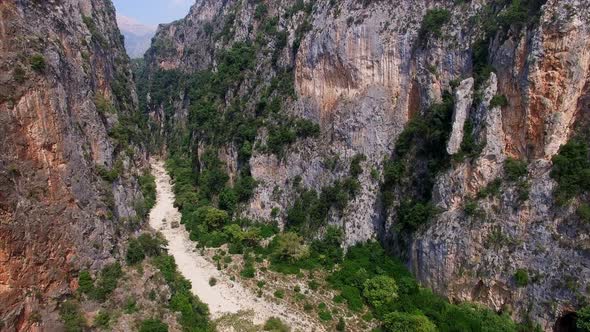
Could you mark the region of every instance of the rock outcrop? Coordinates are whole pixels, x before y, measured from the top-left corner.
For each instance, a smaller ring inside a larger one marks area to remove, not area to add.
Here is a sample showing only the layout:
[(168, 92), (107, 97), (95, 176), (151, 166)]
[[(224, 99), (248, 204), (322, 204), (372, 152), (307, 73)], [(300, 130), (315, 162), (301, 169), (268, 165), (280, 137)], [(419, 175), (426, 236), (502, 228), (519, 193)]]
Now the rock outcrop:
[(82, 268), (94, 271), (117, 258), (121, 248), (120, 240), (136, 227), (140, 218), (134, 209), (143, 198), (136, 177), (145, 165), (145, 151), (127, 135), (137, 129), (134, 124), (121, 131), (123, 123), (137, 112), (137, 100), (130, 67), (115, 20), (114, 9), (110, 1), (90, 0), (9, 1), (0, 2), (0, 197), (0, 330), (5, 331), (30, 330), (32, 325), (41, 325), (50, 330), (63, 329), (55, 313), (58, 302), (77, 288), (77, 273)]
[[(254, 69), (225, 94), (218, 112), (227, 112), (235, 98), (243, 98), (239, 107), (244, 114), (255, 113), (265, 91), (265, 84), (280, 76), (285, 68), (294, 82), (297, 99), (283, 98), (281, 113), (306, 118), (320, 125), (321, 133), (317, 139), (307, 138), (290, 145), (282, 157), (257, 148), (248, 162), (248, 169), (259, 183), (254, 196), (243, 208), (243, 215), (270, 220), (275, 214), (282, 223), (299, 192), (292, 183), (318, 190), (348, 176), (350, 162), (357, 153), (365, 155), (359, 191), (342, 212), (331, 209), (328, 221), (344, 228), (346, 245), (377, 238), (404, 258), (421, 283), (453, 300), (481, 302), (496, 310), (509, 311), (518, 319), (532, 318), (550, 331), (557, 318), (579, 308), (587, 296), (589, 275), (587, 227), (578, 221), (573, 208), (558, 207), (553, 198), (554, 181), (550, 178), (551, 160), (572, 135), (576, 122), (586, 112), (590, 69), (590, 12), (582, 0), (549, 0), (540, 7), (528, 8), (526, 22), (495, 23), (499, 28), (490, 30), (485, 20), (503, 15), (511, 8), (509, 2), (479, 1), (352, 1), (309, 2), (271, 1), (262, 8), (246, 0), (214, 1), (198, 1), (184, 20), (160, 27), (147, 57), (147, 76), (169, 71), (188, 76), (207, 69), (219, 71), (218, 57), (240, 41), (257, 45)], [(455, 105), (450, 140), (438, 149), (448, 151), (449, 167), (435, 175), (429, 197), (440, 212), (402, 241), (397, 233), (395, 206), (413, 193), (401, 187), (393, 191), (393, 205), (385, 206), (379, 188), (383, 178), (384, 158), (396, 157), (395, 145), (409, 120), (427, 116), (431, 105), (441, 102), (446, 92), (454, 92)], [(147, 103), (169, 145), (178, 127), (192, 139), (194, 151), (205, 150), (198, 134), (189, 130), (190, 96), (183, 89), (166, 102)], [(526, 161), (528, 174), (518, 184), (505, 179), (504, 164), (508, 157)], [(425, 30), (422, 22), (432, 8), (448, 9), (448, 22), (438, 32)], [(276, 29), (285, 33), (285, 49), (276, 49), (278, 42), (260, 43), (268, 32), (265, 21), (274, 20)], [(236, 153), (219, 153), (231, 174), (244, 165)], [(513, 280), (516, 269), (527, 269), (534, 282), (519, 288)], [(270, 131), (263, 126), (257, 130), (255, 146), (265, 146)], [(462, 144), (468, 134), (476, 147), (470, 156), (462, 155)], [(491, 186), (500, 186), (502, 195), (478, 197), (478, 193)], [(224, 143), (223, 152), (240, 150), (235, 142)], [(465, 213), (465, 205), (476, 206), (476, 214)], [(487, 55), (482, 69), (481, 53)], [(203, 153), (193, 153), (198, 161)]]

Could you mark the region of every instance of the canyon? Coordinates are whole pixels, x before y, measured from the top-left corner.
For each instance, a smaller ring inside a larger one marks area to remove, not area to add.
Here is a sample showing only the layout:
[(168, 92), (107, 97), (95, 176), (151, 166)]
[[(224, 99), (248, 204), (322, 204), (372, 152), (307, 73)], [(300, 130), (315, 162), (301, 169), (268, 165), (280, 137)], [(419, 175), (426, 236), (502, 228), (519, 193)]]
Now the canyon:
[[(118, 312), (126, 300), (124, 290), (136, 283), (150, 284), (135, 294), (143, 309), (122, 315), (110, 328), (123, 331), (137, 328), (156, 315), (172, 330), (208, 331), (226, 313), (234, 314), (253, 303), (255, 325), (277, 315), (298, 330), (335, 329), (338, 319), (306, 318), (302, 303), (277, 303), (256, 295), (254, 283), (231, 268), (254, 265), (256, 277), (284, 281), (275, 269), (284, 268), (271, 252), (287, 234), (297, 234), (303, 252), (317, 260), (328, 281), (322, 295), (309, 290), (308, 298), (344, 295), (338, 283), (338, 266), (346, 267), (360, 246), (377, 242), (413, 276), (422, 290), (430, 289), (451, 304), (474, 303), (525, 325), (519, 330), (572, 331), (588, 310), (590, 264), (590, 7), (582, 0), (513, 0), (429, 1), (197, 0), (184, 19), (160, 25), (143, 59), (131, 61), (126, 53), (110, 0), (8, 0), (0, 3), (0, 239), (0, 329), (4, 331), (64, 330), (64, 303), (75, 300), (91, 322), (103, 311)], [(83, 291), (82, 275), (89, 274), (97, 287), (112, 264), (121, 264), (125, 282), (116, 283), (111, 300), (102, 303)], [(351, 311), (346, 321), (351, 330), (392, 324), (363, 291), (361, 282), (359, 297), (374, 317), (363, 323), (359, 312)], [(412, 316), (414, 324), (446, 330), (433, 312), (425, 311)], [(327, 263), (334, 251), (324, 251), (336, 229), (341, 235), (337, 248), (353, 256)], [(149, 236), (137, 260), (131, 246)], [(216, 247), (235, 260), (223, 268), (219, 252)], [(273, 226), (273, 236), (252, 234)], [(240, 249), (228, 238), (240, 236)], [(157, 249), (147, 250), (150, 241), (157, 242)], [(328, 303), (336, 312), (347, 308)]]

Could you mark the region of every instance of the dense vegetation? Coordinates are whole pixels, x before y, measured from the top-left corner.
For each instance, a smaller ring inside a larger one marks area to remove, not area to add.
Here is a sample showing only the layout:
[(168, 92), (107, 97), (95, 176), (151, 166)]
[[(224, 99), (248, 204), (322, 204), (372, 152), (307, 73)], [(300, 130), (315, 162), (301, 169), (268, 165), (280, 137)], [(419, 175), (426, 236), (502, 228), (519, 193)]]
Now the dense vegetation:
[[(171, 310), (180, 313), (179, 322), (185, 332), (197, 332), (212, 331), (213, 328), (209, 320), (209, 313), (207, 305), (201, 302), (191, 291), (191, 283), (178, 272), (176, 264), (173, 257), (165, 254), (162, 248), (166, 243), (162, 238), (148, 234), (142, 234), (136, 239), (131, 239), (127, 254), (127, 260), (129, 264), (138, 264), (146, 257), (152, 257), (152, 262), (161, 272), (172, 293), (168, 305)], [(164, 324), (156, 320), (148, 320), (143, 323), (140, 330), (151, 331), (164, 331)]]
[(578, 331), (583, 332), (590, 332), (590, 305), (588, 305), (583, 308), (577, 313), (577, 320), (576, 324), (577, 324)]
[(445, 9), (429, 9), (423, 19), (419, 33), (418, 37), (420, 42), (424, 43), (430, 35), (439, 39), (442, 35), (442, 27), (447, 23), (448, 23), (451, 17), (451, 13)]
[(566, 144), (562, 146), (558, 154), (553, 157), (553, 168), (551, 174), (552, 178), (556, 180), (558, 185), (555, 191), (555, 196), (557, 201), (562, 204), (568, 201), (578, 195), (590, 192), (590, 161), (588, 144), (584, 141), (577, 139), (572, 139)]
[(91, 298), (102, 302), (106, 300), (110, 294), (114, 291), (117, 286), (119, 279), (123, 274), (119, 262), (105, 266), (101, 271), (97, 279), (94, 281), (88, 271), (81, 271), (79, 277), (79, 290)]
[(347, 206), (348, 202), (356, 196), (360, 190), (361, 185), (358, 177), (362, 174), (363, 170), (361, 164), (366, 158), (363, 154), (358, 154), (352, 158), (349, 170), (349, 176), (341, 180), (336, 180), (332, 185), (323, 187), (319, 194), (313, 189), (300, 189), (297, 180), (293, 184), (299, 192), (299, 196), (295, 201), (291, 208), (287, 211), (286, 228), (290, 230), (295, 231), (306, 237), (310, 237), (327, 224), (329, 212), (333, 209), (341, 214)]
[(487, 309), (469, 304), (454, 305), (449, 303), (441, 297), (424, 288), (420, 287), (404, 265), (390, 257), (376, 242), (350, 248), (344, 260), (338, 269), (328, 279), (332, 286), (339, 290), (351, 310), (358, 311), (367, 306), (371, 309), (375, 317), (383, 321), (383, 330), (392, 332), (403, 331), (518, 331), (518, 326), (506, 315), (499, 315)]
[[(526, 28), (535, 25), (540, 18), (542, 6), (547, 0), (499, 0), (490, 3), (483, 8), (477, 18), (484, 31), (482, 38), (473, 43), (472, 50), (473, 73), (475, 79), (476, 87), (481, 87), (482, 83), (486, 81), (493, 70), (489, 57), (490, 46), (497, 35), (501, 39), (507, 38), (509, 29), (518, 34)], [(501, 96), (497, 96), (494, 101), (495, 106), (501, 106), (505, 105), (505, 100)]]
[[(341, 247), (342, 229), (327, 226), (330, 213), (342, 213), (361, 188), (357, 177), (362, 173), (362, 156), (353, 157), (348, 176), (318, 190), (300, 188), (295, 180), (293, 184), (298, 196), (286, 213), (286, 230), (280, 234), (276, 225), (237, 217), (240, 206), (251, 198), (257, 184), (250, 172), (248, 161), (256, 151), (284, 158), (286, 150), (299, 139), (314, 138), (320, 134), (319, 126), (310, 120), (287, 116), (281, 109), (294, 98), (292, 68), (278, 68), (277, 53), (287, 45), (287, 33), (278, 27), (278, 20), (269, 17), (267, 4), (257, 1), (254, 18), (262, 24), (256, 40), (235, 44), (216, 55), (217, 70), (206, 70), (190, 75), (174, 71), (158, 71), (144, 90), (150, 92), (152, 105), (163, 106), (167, 120), (165, 127), (170, 156), (166, 165), (173, 178), (176, 203), (182, 213), (182, 222), (200, 247), (219, 247), (226, 243), (230, 254), (244, 254), (243, 278), (255, 278), (257, 261), (268, 259), (274, 271), (296, 274), (303, 269), (335, 269), (329, 281), (354, 312), (369, 307), (387, 331), (517, 331), (517, 326), (506, 317), (472, 305), (453, 305), (419, 286), (403, 265), (387, 256), (376, 243), (352, 248), (345, 258)], [(382, 192), (386, 208), (395, 208), (398, 222), (396, 231), (410, 233), (426, 223), (436, 211), (430, 201), (435, 176), (452, 163), (444, 148), (450, 135), (453, 100), (451, 94), (446, 94), (441, 102), (433, 105), (411, 120), (397, 142), (394, 154), (386, 162)], [(206, 315), (185, 291), (187, 287), (178, 279), (173, 260), (159, 253), (147, 253), (141, 239), (131, 241), (127, 259), (132, 265), (151, 255), (168, 282), (182, 300), (172, 307), (182, 312), (185, 323)], [(489, 9), (496, 12), (494, 23), (504, 28), (526, 26), (538, 12), (538, 1), (516, 1), (502, 1)], [(427, 11), (420, 30), (420, 40), (442, 37), (442, 28), (451, 20), (450, 12), (442, 9)], [(474, 45), (473, 62), (478, 85), (492, 72), (488, 55), (492, 29), (487, 29), (485, 38)], [(275, 76), (268, 82), (262, 82), (257, 72), (264, 45), (275, 47), (271, 53)], [(186, 128), (171, 131), (174, 103), (185, 95), (189, 111)], [(220, 156), (226, 146), (233, 146), (238, 153), (238, 171), (234, 181), (229, 181), (228, 167)], [(480, 148), (471, 136), (472, 126), (468, 121), (460, 158), (476, 156)], [(526, 174), (526, 164), (515, 160), (508, 160), (505, 169), (509, 179), (515, 181)], [(296, 31), (292, 51), (297, 52), (302, 38), (311, 28), (306, 16)], [(214, 35), (213, 27), (205, 27), (215, 40), (228, 41), (233, 33), (229, 23)], [(296, 1), (291, 11), (310, 13), (302, 1)], [(480, 195), (495, 195), (499, 189), (499, 183), (494, 183)], [(506, 107), (506, 97), (498, 96), (491, 102), (495, 106)], [(329, 311), (323, 310), (319, 314), (321, 320), (329, 321), (333, 318)], [(219, 269), (224, 269), (225, 255), (216, 257)], [(392, 205), (401, 191), (405, 196), (398, 206)], [(248, 91), (255, 98), (240, 98), (238, 92)], [(524, 279), (522, 273), (514, 275), (516, 284), (522, 284)], [(285, 296), (281, 289), (273, 293), (278, 300)], [(340, 324), (338, 330), (345, 330), (345, 323)], [(262, 245), (265, 239), (270, 240), (268, 246)], [(281, 211), (273, 211), (273, 219)], [(217, 280), (209, 280), (213, 287)], [(466, 210), (476, 213), (474, 207)], [(254, 81), (258, 87), (249, 86)]]
[(410, 232), (427, 222), (435, 211), (430, 202), (432, 190), (437, 173), (449, 167), (451, 160), (445, 149), (451, 131), (452, 123), (453, 100), (452, 95), (448, 93), (444, 95), (442, 103), (435, 104), (425, 111), (422, 116), (417, 116), (410, 120), (396, 142), (394, 157), (386, 161), (384, 168), (384, 180), (382, 186), (382, 192), (385, 205), (388, 209), (395, 200), (396, 194), (399, 190), (406, 193), (405, 198), (397, 209), (398, 220), (397, 225), (397, 231)]

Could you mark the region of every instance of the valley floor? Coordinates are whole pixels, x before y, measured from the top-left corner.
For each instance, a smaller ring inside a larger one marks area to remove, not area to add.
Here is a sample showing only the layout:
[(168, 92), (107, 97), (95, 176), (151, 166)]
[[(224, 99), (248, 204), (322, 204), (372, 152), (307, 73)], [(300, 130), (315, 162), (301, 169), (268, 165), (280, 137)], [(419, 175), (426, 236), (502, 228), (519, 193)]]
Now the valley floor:
[[(197, 250), (194, 242), (189, 239), (189, 235), (184, 226), (180, 224), (181, 214), (174, 205), (174, 196), (170, 177), (165, 170), (164, 163), (159, 160), (152, 160), (152, 173), (156, 177), (157, 193), (157, 201), (150, 214), (149, 221), (151, 227), (162, 234), (168, 242), (168, 253), (174, 257), (178, 266), (178, 270), (192, 283), (192, 292), (209, 306), (212, 318), (223, 322), (225, 318), (253, 320), (253, 324), (263, 324), (269, 317), (277, 317), (291, 326), (293, 330), (310, 331), (321, 331), (325, 330), (323, 326), (316, 323), (286, 306), (263, 297), (258, 297), (249, 289), (237, 281), (231, 281), (230, 276), (218, 270), (215, 264)], [(213, 277), (217, 282), (213, 287), (208, 283)], [(222, 329), (222, 324), (218, 325)]]

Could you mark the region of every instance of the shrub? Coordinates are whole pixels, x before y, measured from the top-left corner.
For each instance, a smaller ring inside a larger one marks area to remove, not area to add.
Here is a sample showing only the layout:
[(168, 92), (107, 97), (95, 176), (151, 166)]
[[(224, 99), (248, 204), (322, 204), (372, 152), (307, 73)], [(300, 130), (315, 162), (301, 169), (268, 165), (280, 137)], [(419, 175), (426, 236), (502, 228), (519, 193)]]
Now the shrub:
[(510, 181), (515, 181), (524, 176), (527, 175), (527, 166), (526, 162), (519, 160), (511, 158), (507, 158), (504, 166), (507, 177)]
[(266, 5), (267, 4), (261, 3), (257, 5), (255, 9), (255, 13), (254, 15), (255, 19), (259, 20), (263, 18), (267, 14), (268, 10), (268, 9)]
[(151, 257), (160, 255), (163, 251), (162, 246), (165, 246), (167, 243), (165, 239), (158, 235), (154, 235), (147, 233), (139, 235), (138, 239), (143, 251), (146, 255)]
[(148, 319), (143, 321), (142, 320), (139, 330), (139, 332), (168, 332), (168, 325), (162, 322), (161, 320), (157, 319)]
[(273, 294), (276, 298), (283, 299), (285, 294), (284, 295), (284, 290), (276, 290)]
[(162, 238), (158, 236), (154, 236), (148, 233), (143, 233), (138, 238), (129, 240), (129, 245), (126, 256), (126, 260), (129, 265), (132, 265), (141, 262), (147, 256), (151, 257), (160, 255), (162, 251), (162, 246), (166, 245), (166, 241)]
[(271, 317), (265, 322), (264, 327), (263, 326), (264, 331), (279, 332), (289, 332), (290, 328), (278, 318), (276, 317)]
[(113, 106), (111, 102), (104, 97), (104, 95), (97, 93), (95, 97), (95, 104), (97, 111), (101, 114), (112, 114), (116, 113), (116, 109)]
[(449, 11), (445, 9), (429, 9), (423, 19), (419, 33), (419, 41), (424, 43), (429, 34), (439, 39), (442, 35), (442, 27), (450, 21), (451, 15)]
[(393, 312), (386, 315), (384, 319), (384, 326), (386, 331), (391, 332), (434, 332), (437, 330), (435, 325), (426, 317), (427, 316), (410, 314), (407, 313)]
[(525, 201), (529, 199), (530, 191), (530, 185), (529, 181), (521, 180), (517, 182), (517, 188), (518, 200), (521, 201)]
[(411, 194), (398, 212), (412, 218), (412, 212), (421, 213), (418, 219), (407, 218), (396, 226), (401, 231), (411, 233), (422, 223), (427, 221), (433, 211), (430, 202), (436, 175), (443, 170), (449, 168), (451, 159), (445, 149), (452, 129), (452, 117), (454, 101), (452, 94), (444, 93), (442, 102), (433, 104), (420, 116), (415, 116), (409, 121), (404, 130), (399, 136), (395, 146), (395, 154), (391, 160), (385, 162), (384, 173), (384, 181), (381, 187), (384, 205), (390, 208), (398, 191), (407, 192)]
[(145, 253), (144, 255), (143, 249), (140, 243), (137, 239), (130, 239), (129, 244), (126, 255), (126, 260), (127, 264), (132, 265), (141, 262), (145, 257)]
[(230, 188), (226, 188), (221, 191), (221, 192), (219, 196), (219, 208), (226, 211), (231, 214), (235, 211), (238, 202), (238, 198), (234, 190)]
[(528, 273), (526, 270), (522, 269), (517, 269), (516, 273), (514, 274), (514, 278), (515, 284), (519, 287), (525, 287), (529, 282), (529, 278)]
[(371, 306), (378, 310), (385, 306), (389, 306), (398, 296), (398, 288), (396, 283), (394, 279), (386, 276), (376, 276), (376, 277), (369, 279), (364, 282), (363, 296)]
[(362, 297), (359, 288), (351, 286), (343, 286), (341, 289), (341, 296), (346, 300), (348, 308), (353, 311), (358, 312), (362, 310), (364, 306)]
[(317, 281), (312, 279), (308, 282), (308, 286), (311, 290), (315, 290), (314, 291), (318, 289), (320, 285), (319, 284)]
[(240, 273), (240, 275), (244, 278), (254, 278), (256, 273), (256, 270), (252, 262), (246, 262), (246, 263), (243, 269)]
[(580, 332), (590, 332), (590, 306), (587, 305), (577, 312), (577, 317), (576, 326)]
[(204, 225), (210, 230), (219, 230), (223, 228), (229, 220), (229, 216), (226, 211), (223, 211), (209, 206), (205, 206), (197, 209), (193, 214), (193, 218), (192, 222)]
[(108, 329), (110, 324), (110, 315), (107, 311), (101, 310), (94, 319), (93, 325), (101, 329)]
[(146, 171), (143, 175), (138, 177), (138, 181), (145, 201), (146, 207), (149, 210), (155, 205), (156, 201), (156, 188), (155, 177), (150, 173)]
[(500, 193), (500, 189), (502, 182), (500, 179), (496, 179), (491, 182), (484, 188), (483, 188), (478, 192), (477, 197), (480, 198), (485, 198), (491, 196), (498, 196)]
[(255, 187), (256, 189), (257, 184), (255, 180), (252, 176), (248, 176), (240, 175), (236, 181), (234, 188), (239, 202), (246, 202), (250, 200), (254, 193)]
[(395, 226), (400, 230), (414, 231), (420, 226), (427, 223), (434, 214), (435, 210), (434, 206), (429, 203), (414, 203), (410, 201), (404, 201), (398, 209), (398, 224)]
[(538, 20), (541, 11), (541, 7), (547, 0), (512, 0), (504, 11), (499, 14), (497, 19), (500, 26), (507, 28), (514, 25), (520, 28), (523, 26)]
[(503, 95), (496, 95), (491, 99), (490, 103), (490, 107), (494, 108), (497, 107), (504, 107), (508, 106), (508, 99)]
[(209, 285), (212, 287), (216, 285), (217, 283), (217, 279), (214, 277), (210, 277), (209, 281)]
[(317, 137), (319, 136), (320, 132), (320, 126), (317, 124), (307, 119), (297, 119), (294, 124), (297, 136), (300, 138)]
[(467, 200), (466, 201), (464, 207), (465, 214), (469, 216), (474, 216), (478, 211), (478, 205), (477, 201), (469, 199)]
[(118, 283), (119, 278), (123, 275), (120, 264), (118, 262), (106, 266), (100, 271), (99, 277), (96, 281), (94, 293), (94, 298), (100, 301), (106, 300), (107, 296), (111, 294), (116, 288)]
[(173, 257), (168, 255), (160, 255), (153, 259), (154, 265), (159, 269), (172, 292), (172, 296), (169, 303), (170, 308), (174, 311), (179, 311), (181, 315), (179, 323), (182, 325), (184, 330), (191, 331), (207, 331), (211, 328), (209, 318), (209, 313), (207, 305), (203, 304), (198, 298), (191, 293), (191, 283), (186, 279), (177, 271), (177, 267)]
[(119, 172), (118, 168), (107, 169), (105, 166), (101, 165), (97, 165), (96, 168), (98, 175), (104, 180), (111, 183), (115, 181), (119, 176)]
[(477, 41), (473, 44), (472, 49), (472, 56), (473, 68), (475, 83), (475, 87), (480, 87), (483, 83), (489, 79), (490, 75), (493, 71), (493, 67), (489, 63), (489, 45), (490, 43), (489, 39), (485, 38)]
[(92, 293), (94, 289), (94, 283), (90, 274), (88, 271), (81, 271), (79, 277), (78, 281), (79, 285), (79, 291), (85, 294), (92, 294)]
[(35, 71), (39, 73), (40, 73), (44, 72), (46, 68), (46, 64), (45, 59), (41, 54), (37, 54), (32, 56), (29, 60), (31, 68)]
[(346, 329), (346, 324), (345, 320), (341, 317), (340, 316), (338, 322), (336, 326), (336, 330), (340, 332), (344, 332)]
[(325, 310), (320, 310), (318, 313), (318, 315), (321, 321), (325, 321), (324, 322), (333, 320), (332, 313), (331, 315), (330, 311), (323, 309)]
[(73, 301), (67, 301), (62, 303), (59, 309), (60, 318), (64, 324), (64, 330), (67, 332), (81, 332), (85, 330), (86, 326), (86, 321), (80, 310), (78, 303)]
[(137, 306), (137, 302), (134, 298), (130, 297), (127, 297), (124, 303), (123, 308), (123, 312), (127, 314), (131, 314), (136, 312), (139, 310)]
[(350, 175), (355, 178), (362, 174), (363, 170), (361, 164), (364, 160), (365, 162), (366, 158), (363, 154), (358, 154), (353, 157), (353, 158), (350, 165)]
[(562, 146), (559, 153), (553, 157), (553, 168), (551, 172), (551, 177), (557, 181), (558, 185), (554, 192), (557, 202), (562, 204), (568, 201), (575, 196), (590, 191), (590, 160), (588, 156), (588, 144), (582, 140), (576, 139), (572, 139), (566, 144)]
[(577, 209), (577, 214), (584, 223), (590, 224), (590, 205), (586, 203), (581, 203), (579, 207)]
[(273, 240), (273, 250), (272, 254), (275, 259), (279, 261), (291, 262), (292, 263), (299, 260), (306, 258), (309, 254), (309, 248), (304, 242), (303, 238), (297, 234), (292, 232), (288, 232), (277, 235)]

